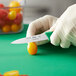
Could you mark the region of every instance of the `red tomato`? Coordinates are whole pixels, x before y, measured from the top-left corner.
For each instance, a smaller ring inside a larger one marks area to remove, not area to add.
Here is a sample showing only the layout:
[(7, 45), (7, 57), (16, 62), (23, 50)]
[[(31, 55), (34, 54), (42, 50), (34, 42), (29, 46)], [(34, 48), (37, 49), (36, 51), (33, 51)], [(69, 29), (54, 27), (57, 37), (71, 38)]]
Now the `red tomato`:
[(4, 19), (8, 14), (8, 12), (6, 10), (2, 9), (0, 9), (0, 19)]
[(0, 4), (0, 8), (4, 8), (4, 5), (2, 4)]
[(5, 25), (5, 21), (1, 20), (0, 21), (0, 27), (3, 27)]
[(8, 15), (5, 19), (6, 24), (10, 25), (13, 24), (14, 21), (9, 19), (8, 17)]
[(14, 23), (18, 25), (22, 23), (23, 17), (21, 13), (17, 13), (16, 20), (15, 18)]

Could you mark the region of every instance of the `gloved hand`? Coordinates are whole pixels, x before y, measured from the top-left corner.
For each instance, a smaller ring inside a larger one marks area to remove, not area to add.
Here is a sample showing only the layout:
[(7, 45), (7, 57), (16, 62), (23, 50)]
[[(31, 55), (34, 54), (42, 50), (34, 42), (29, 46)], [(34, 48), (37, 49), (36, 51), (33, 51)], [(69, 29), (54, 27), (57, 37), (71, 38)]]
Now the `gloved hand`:
[(76, 4), (75, 4), (71, 6), (67, 8), (67, 9), (56, 22), (54, 26), (56, 26), (49, 29), (52, 29), (50, 30), (55, 29), (53, 33), (50, 38), (51, 39), (51, 43), (54, 45), (58, 46), (59, 45), (63, 48), (69, 48), (69, 47), (72, 43), (75, 47), (76, 45)]
[[(58, 18), (48, 15), (45, 16), (40, 18), (36, 20), (31, 23), (30, 23), (28, 28), (26, 37), (29, 37), (35, 35), (40, 34), (46, 31), (50, 31), (49, 30), (55, 23), (57, 19)], [(46, 41), (41, 41), (37, 42), (37, 46), (38, 45), (44, 44), (48, 42), (48, 40), (44, 40)]]

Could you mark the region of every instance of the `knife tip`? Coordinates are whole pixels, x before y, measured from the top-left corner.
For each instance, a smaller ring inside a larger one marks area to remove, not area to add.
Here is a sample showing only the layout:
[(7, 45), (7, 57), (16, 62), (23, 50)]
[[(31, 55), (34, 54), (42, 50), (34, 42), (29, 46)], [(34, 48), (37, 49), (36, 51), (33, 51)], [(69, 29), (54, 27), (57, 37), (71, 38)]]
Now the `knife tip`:
[(16, 44), (13, 42), (11, 42), (11, 44)]

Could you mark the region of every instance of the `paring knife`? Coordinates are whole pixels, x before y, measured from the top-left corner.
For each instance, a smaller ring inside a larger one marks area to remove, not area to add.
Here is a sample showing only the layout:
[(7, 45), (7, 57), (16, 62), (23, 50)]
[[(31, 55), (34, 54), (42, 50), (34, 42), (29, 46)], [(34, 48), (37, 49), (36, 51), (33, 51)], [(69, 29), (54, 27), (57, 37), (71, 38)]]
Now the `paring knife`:
[(10, 43), (13, 44), (23, 44), (31, 42), (36, 42), (46, 40), (50, 41), (50, 36), (51, 36), (53, 32), (45, 32), (45, 33), (37, 35), (31, 37), (27, 37), (16, 40)]

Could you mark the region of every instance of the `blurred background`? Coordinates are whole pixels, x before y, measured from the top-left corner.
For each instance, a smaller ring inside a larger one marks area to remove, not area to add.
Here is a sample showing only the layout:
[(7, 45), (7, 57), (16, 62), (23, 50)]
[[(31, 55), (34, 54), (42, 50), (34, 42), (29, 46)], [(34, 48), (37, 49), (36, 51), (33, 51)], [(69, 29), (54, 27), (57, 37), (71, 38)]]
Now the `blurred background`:
[[(24, 2), (25, 6), (24, 6), (24, 23), (30, 23), (32, 21), (40, 17), (44, 16), (44, 15), (51, 15), (58, 17), (67, 9), (67, 7), (71, 5), (76, 3), (76, 0), (22, 0)], [(11, 2), (12, 0), (6, 0), (6, 1), (5, 0), (0, 0), (0, 2), (2, 2), (5, 3), (5, 5), (8, 5), (9, 2)], [(21, 1), (21, 0), (18, 0), (18, 1)], [(3, 1), (4, 1), (4, 2)], [(7, 2), (6, 2), (7, 1)]]
[(52, 15), (58, 17), (67, 9), (67, 7), (71, 5), (76, 3), (76, 0), (26, 0), (26, 4), (24, 8), (24, 13), (25, 11), (24, 16), (24, 23), (29, 23), (34, 20), (38, 18), (48, 14), (48, 15)]

